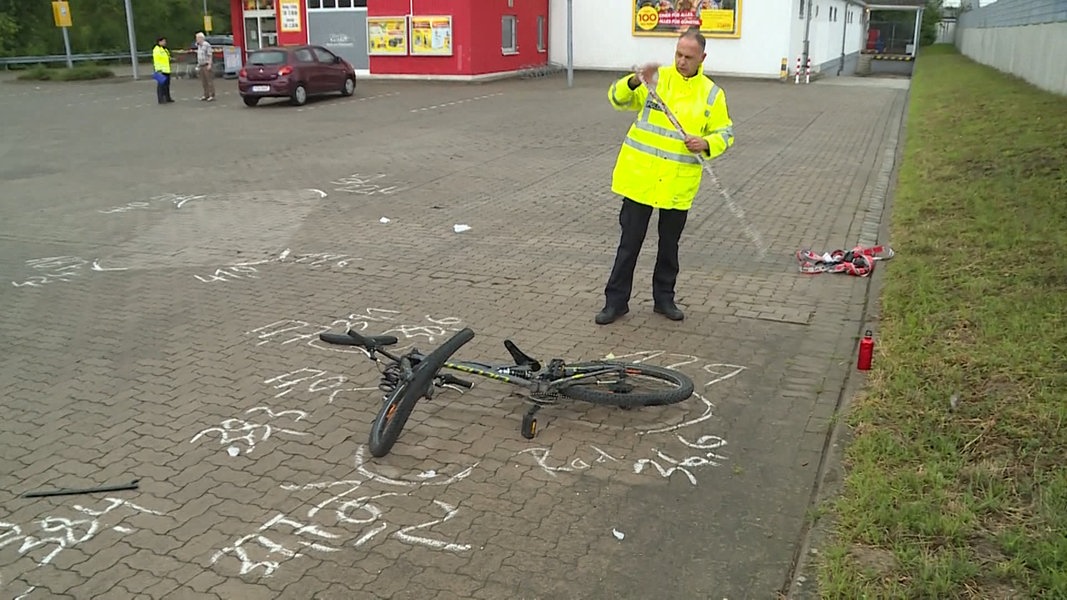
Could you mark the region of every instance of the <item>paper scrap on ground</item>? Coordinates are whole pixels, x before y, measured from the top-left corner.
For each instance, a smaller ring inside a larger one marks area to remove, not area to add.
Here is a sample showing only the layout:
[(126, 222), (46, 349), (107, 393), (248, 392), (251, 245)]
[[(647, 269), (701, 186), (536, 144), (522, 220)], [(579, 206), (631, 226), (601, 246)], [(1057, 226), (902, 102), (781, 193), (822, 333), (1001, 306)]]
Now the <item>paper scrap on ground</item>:
[(383, 217), (380, 219), (380, 223), (384, 223), (383, 224), (391, 222), (389, 221), (391, 220), (385, 217)]
[(228, 454), (232, 457), (236, 457), (239, 453), (239, 449), (233, 446), (232, 446), (227, 449)]
[(624, 539), (625, 535), (621, 532), (616, 529), (613, 528), (612, 532), (615, 537), (620, 540)]
[(464, 224), (456, 224), (453, 228), (456, 233), (461, 233), (469, 230), (472, 228), (468, 225)]

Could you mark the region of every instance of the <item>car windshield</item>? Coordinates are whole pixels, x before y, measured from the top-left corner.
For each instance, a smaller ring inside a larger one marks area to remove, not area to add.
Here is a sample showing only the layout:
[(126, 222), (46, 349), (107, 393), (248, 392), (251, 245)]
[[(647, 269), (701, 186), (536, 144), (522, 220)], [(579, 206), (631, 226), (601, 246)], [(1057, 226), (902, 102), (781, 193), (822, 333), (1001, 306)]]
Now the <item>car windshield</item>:
[(258, 51), (251, 54), (249, 58), (249, 64), (256, 65), (281, 65), (286, 63), (286, 52), (274, 50), (276, 51)]

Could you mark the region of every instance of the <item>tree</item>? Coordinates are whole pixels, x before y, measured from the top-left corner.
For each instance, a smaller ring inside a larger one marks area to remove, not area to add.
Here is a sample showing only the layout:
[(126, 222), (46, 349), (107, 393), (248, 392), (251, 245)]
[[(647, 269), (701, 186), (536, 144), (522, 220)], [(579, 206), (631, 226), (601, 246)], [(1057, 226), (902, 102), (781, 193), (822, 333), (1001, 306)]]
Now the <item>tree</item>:
[(938, 35), (938, 27), (943, 18), (943, 0), (927, 0), (926, 6), (922, 16), (920, 34), (920, 46), (927, 46), (936, 42)]
[[(64, 50), (62, 36), (54, 24), (50, 0), (0, 0), (0, 56), (62, 54)], [(69, 0), (73, 24), (69, 31), (73, 53), (111, 52), (121, 53), (129, 50), (124, 0)], [(138, 51), (150, 50), (158, 36), (166, 36), (173, 46), (182, 47), (191, 45), (195, 32), (203, 29), (203, 0), (137, 0), (132, 2)], [(215, 32), (221, 33), (230, 30), (230, 10), (228, 0), (207, 0), (208, 12), (212, 15)]]

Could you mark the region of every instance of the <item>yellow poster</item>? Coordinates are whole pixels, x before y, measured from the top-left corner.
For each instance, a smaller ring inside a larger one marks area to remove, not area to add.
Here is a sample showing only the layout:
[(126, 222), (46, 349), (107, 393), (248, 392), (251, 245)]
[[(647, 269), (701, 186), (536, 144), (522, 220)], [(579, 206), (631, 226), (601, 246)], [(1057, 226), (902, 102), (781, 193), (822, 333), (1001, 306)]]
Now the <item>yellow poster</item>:
[(280, 32), (298, 32), (302, 31), (300, 7), (301, 0), (280, 0), (279, 4), (280, 20)]
[(439, 55), (448, 56), (452, 55), (452, 16), (411, 16), (411, 55)]
[(72, 20), (68, 1), (52, 1), (53, 14), (56, 27), (72, 27)]
[(373, 55), (406, 55), (408, 51), (407, 20), (403, 15), (398, 17), (367, 17), (367, 24), (368, 54)]
[(633, 4), (632, 34), (636, 36), (676, 36), (691, 28), (696, 28), (705, 36), (711, 38), (740, 38), (742, 0), (631, 0)]

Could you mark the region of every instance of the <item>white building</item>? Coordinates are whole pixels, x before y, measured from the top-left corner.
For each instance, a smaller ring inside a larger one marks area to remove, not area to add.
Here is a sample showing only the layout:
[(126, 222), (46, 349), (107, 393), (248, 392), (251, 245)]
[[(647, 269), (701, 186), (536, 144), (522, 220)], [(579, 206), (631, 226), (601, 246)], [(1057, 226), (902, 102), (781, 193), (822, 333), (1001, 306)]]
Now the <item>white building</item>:
[[(682, 15), (699, 15), (701, 29), (707, 39), (707, 57), (705, 68), (718, 75), (778, 78), (785, 59), (789, 75), (794, 73), (798, 56), (804, 56), (806, 44), (813, 74), (846, 75), (854, 71), (861, 50), (865, 48), (869, 6), (884, 9), (899, 5), (912, 12), (923, 0), (883, 0), (876, 3), (857, 0), (626, 0), (611, 2), (599, 0), (571, 0), (573, 15), (573, 65), (575, 69), (629, 70), (633, 65), (650, 61), (666, 64), (673, 60), (674, 48), (679, 31), (695, 21)], [(549, 61), (567, 65), (567, 0), (550, 0)], [(697, 12), (689, 10), (694, 4), (702, 7)]]

